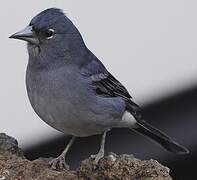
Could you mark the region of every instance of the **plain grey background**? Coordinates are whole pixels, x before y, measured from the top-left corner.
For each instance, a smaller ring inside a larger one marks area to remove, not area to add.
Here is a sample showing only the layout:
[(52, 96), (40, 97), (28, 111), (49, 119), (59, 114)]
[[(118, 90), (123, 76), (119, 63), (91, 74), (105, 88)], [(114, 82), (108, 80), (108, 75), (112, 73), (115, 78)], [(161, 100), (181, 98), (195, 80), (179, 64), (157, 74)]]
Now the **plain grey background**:
[(51, 7), (58, 7), (64, 10), (67, 16), (71, 19), (81, 32), (86, 44), (106, 66), (127, 88), (136, 101), (141, 105), (152, 102), (159, 98), (164, 97), (188, 87), (196, 84), (197, 66), (197, 53), (196, 49), (197, 41), (197, 28), (196, 24), (197, 10), (196, 12), (197, 2), (194, 0), (124, 0), (123, 1), (105, 0), (94, 1), (90, 0), (59, 0), (27, 1), (23, 0), (19, 1), (14, 1), (8, 0), (1, 3), (0, 20), (1, 24), (0, 33), (1, 53), (0, 68), (1, 66), (0, 77), (1, 87), (0, 100), (1, 115), (0, 124), (0, 132), (5, 132), (17, 138), (21, 146), (25, 147), (48, 138), (56, 136), (58, 132), (47, 125), (34, 113), (28, 101), (25, 86), (25, 73), (28, 57), (25, 43), (8, 39), (9, 35), (25, 27), (30, 21), (33, 16), (45, 9)]

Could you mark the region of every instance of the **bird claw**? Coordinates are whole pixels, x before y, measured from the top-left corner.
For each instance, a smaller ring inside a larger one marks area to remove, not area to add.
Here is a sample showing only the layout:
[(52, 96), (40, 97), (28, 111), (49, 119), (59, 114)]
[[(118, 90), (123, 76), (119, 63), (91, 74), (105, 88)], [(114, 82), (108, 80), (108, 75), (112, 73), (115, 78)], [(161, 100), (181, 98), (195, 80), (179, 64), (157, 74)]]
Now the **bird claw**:
[(97, 165), (98, 165), (98, 164), (101, 158), (102, 159), (104, 156), (104, 152), (100, 152), (94, 155), (89, 156), (93, 159), (94, 159), (94, 164)]
[(49, 164), (51, 168), (51, 169), (56, 170), (65, 170), (63, 169), (69, 170), (69, 166), (67, 165), (65, 161), (65, 157), (60, 155), (60, 156), (50, 161)]

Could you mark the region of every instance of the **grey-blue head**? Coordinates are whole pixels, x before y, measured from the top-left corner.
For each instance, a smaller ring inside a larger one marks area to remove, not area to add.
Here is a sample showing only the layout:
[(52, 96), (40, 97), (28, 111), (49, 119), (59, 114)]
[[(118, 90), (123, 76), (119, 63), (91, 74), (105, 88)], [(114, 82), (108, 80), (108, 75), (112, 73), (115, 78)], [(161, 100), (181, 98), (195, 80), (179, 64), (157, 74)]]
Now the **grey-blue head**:
[(51, 8), (43, 11), (34, 17), (26, 28), (9, 37), (12, 38), (28, 41), (28, 49), (30, 60), (30, 62), (32, 58), (35, 64), (35, 59), (39, 59), (39, 64), (43, 62), (44, 64), (54, 61), (57, 63), (57, 58), (67, 56), (69, 55), (65, 53), (71, 52), (80, 53), (83, 51), (79, 49), (85, 47), (83, 40), (79, 32), (75, 26), (63, 12), (62, 10), (55, 8)]

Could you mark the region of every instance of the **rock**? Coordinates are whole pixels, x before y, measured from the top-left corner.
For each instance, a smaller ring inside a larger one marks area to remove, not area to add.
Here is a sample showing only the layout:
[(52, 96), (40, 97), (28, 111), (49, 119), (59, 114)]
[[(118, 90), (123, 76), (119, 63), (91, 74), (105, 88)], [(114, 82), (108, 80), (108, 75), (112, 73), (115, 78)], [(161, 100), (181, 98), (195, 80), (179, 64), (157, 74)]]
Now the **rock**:
[(113, 153), (110, 153), (102, 159), (100, 161), (98, 166), (95, 166), (91, 158), (82, 161), (80, 166), (77, 170), (73, 171), (69, 170), (61, 171), (57, 171), (51, 170), (48, 166), (48, 162), (51, 158), (40, 158), (36, 160), (32, 161), (27, 160), (23, 155), (22, 150), (18, 146), (17, 141), (13, 138), (6, 135), (7, 134), (0, 133), (0, 180), (64, 180), (126, 180), (170, 180), (172, 179), (169, 174), (169, 169), (160, 164), (155, 160), (140, 160), (131, 155), (127, 155), (125, 154), (121, 155), (117, 155)]
[(12, 155), (17, 155), (15, 156), (23, 157), (23, 155), (22, 150), (18, 147), (18, 143), (17, 140), (12, 137), (8, 136), (4, 133), (0, 133), (0, 155), (9, 156), (7, 157), (12, 157)]
[(94, 180), (101, 179), (117, 179), (115, 180), (121, 179), (128, 180), (132, 179), (139, 180), (151, 180), (155, 179), (160, 180), (169, 180), (171, 179), (169, 175), (169, 168), (165, 167), (160, 164), (155, 160), (146, 160), (142, 161), (138, 159), (134, 158), (134, 156), (132, 155), (127, 155), (125, 154), (121, 155), (117, 155), (113, 153), (109, 153), (109, 155), (104, 158), (99, 162), (99, 166), (95, 168), (93, 162), (90, 158), (83, 161), (82, 162), (80, 167), (78, 173), (80, 177), (84, 177), (84, 179), (90, 179)]

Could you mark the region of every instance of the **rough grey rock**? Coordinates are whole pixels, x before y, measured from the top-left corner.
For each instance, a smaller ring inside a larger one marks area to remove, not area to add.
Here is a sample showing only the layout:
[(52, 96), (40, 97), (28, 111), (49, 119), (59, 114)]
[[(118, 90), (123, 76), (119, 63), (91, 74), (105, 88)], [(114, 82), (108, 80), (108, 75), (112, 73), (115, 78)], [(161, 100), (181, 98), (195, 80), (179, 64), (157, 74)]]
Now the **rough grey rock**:
[(7, 134), (0, 133), (0, 180), (64, 180), (170, 180), (172, 179), (169, 174), (169, 169), (160, 164), (155, 160), (140, 160), (131, 155), (127, 155), (125, 154), (121, 155), (117, 155), (113, 153), (110, 153), (102, 159), (96, 168), (91, 158), (82, 161), (80, 166), (77, 170), (73, 171), (68, 170), (62, 171), (57, 171), (51, 170), (48, 166), (48, 161), (51, 159), (44, 158), (40, 158), (36, 160), (32, 161), (27, 160), (23, 155), (22, 150), (18, 146), (17, 141), (13, 138), (6, 135)]
[(0, 133), (0, 155), (4, 155), (4, 156), (8, 155), (9, 158), (12, 155), (10, 154), (15, 155), (22, 157), (23, 157), (23, 155), (22, 150), (18, 147), (18, 143), (17, 140), (12, 137), (8, 136), (4, 133)]

